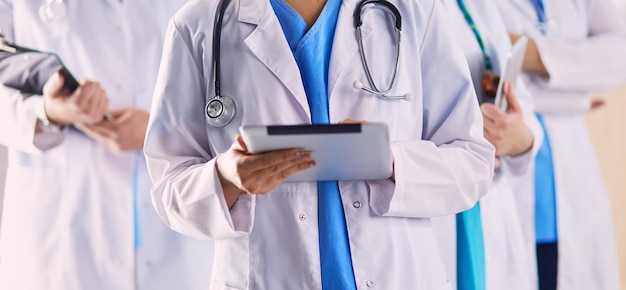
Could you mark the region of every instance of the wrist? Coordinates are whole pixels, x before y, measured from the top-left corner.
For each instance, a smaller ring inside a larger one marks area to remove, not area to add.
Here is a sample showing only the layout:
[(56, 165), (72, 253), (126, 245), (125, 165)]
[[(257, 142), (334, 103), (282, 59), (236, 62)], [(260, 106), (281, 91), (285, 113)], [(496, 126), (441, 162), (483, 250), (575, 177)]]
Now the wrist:
[(35, 112), (38, 120), (38, 126), (42, 131), (52, 133), (56, 133), (61, 132), (64, 128), (66, 124), (64, 124), (50, 118), (48, 114), (48, 110), (46, 106), (46, 99), (47, 98), (43, 97)]
[(531, 130), (527, 129), (524, 135), (525, 137), (522, 142), (519, 142), (520, 146), (514, 150), (509, 154), (508, 155), (512, 157), (517, 157), (524, 154), (528, 152), (532, 149), (534, 142), (534, 137), (530, 131)]

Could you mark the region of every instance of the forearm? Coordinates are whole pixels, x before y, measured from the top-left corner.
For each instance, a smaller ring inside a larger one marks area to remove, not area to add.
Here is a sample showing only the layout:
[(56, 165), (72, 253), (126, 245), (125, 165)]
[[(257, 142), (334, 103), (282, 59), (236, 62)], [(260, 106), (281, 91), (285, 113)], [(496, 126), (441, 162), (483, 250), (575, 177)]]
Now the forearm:
[(37, 125), (43, 113), (43, 96), (24, 94), (14, 89), (0, 85), (0, 143), (18, 150), (38, 154), (54, 147), (62, 143), (67, 130), (56, 132), (42, 130), (37, 131)]

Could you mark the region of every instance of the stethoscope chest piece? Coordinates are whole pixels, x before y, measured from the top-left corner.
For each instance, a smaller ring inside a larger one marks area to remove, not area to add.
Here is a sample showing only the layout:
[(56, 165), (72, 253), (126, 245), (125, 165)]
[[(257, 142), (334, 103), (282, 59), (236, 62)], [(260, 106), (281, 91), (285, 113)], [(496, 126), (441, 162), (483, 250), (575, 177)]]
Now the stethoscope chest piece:
[(226, 96), (216, 96), (208, 101), (205, 107), (205, 114), (206, 120), (208, 124), (214, 127), (223, 127), (231, 122), (235, 114), (235, 105), (233, 101), (230, 97)]

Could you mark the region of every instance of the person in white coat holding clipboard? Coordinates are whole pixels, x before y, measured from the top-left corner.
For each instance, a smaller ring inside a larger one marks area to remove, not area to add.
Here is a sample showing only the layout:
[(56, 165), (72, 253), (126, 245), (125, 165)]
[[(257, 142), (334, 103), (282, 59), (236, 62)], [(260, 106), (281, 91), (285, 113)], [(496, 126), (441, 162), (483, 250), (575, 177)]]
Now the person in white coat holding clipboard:
[[(175, 230), (200, 238), (217, 240), (212, 289), (247, 289), (270, 290), (293, 289), (451, 289), (429, 217), (460, 212), (471, 207), (487, 190), (492, 176), (494, 149), (483, 136), (482, 119), (466, 62), (460, 49), (452, 42), (439, 0), (414, 1), (404, 0), (366, 2), (354, 0), (302, 1), (282, 0), (192, 1), (180, 11), (171, 22), (158, 81), (145, 147), (150, 173), (154, 181), (153, 202), (162, 219)], [(238, 128), (247, 125), (291, 125), (340, 123), (348, 118), (385, 124), (388, 128), (392, 152), (379, 152), (393, 155), (394, 174), (389, 179), (310, 182), (283, 182), (287, 176), (315, 165), (310, 152), (296, 148), (254, 155), (248, 154)], [(373, 82), (390, 92), (369, 93), (364, 87), (373, 88), (361, 58), (366, 57)], [(220, 107), (235, 111), (231, 118), (220, 118)], [(360, 24), (363, 38), (361, 47), (355, 35), (355, 24)], [(394, 82), (392, 76), (397, 64), (397, 74)], [(214, 85), (219, 75), (221, 79), (220, 86)]]
[(593, 289), (611, 290), (620, 288), (617, 267), (617, 256), (613, 225), (608, 197), (590, 140), (584, 116), (587, 111), (596, 104), (590, 102), (590, 94), (609, 90), (626, 83), (626, 25), (615, 4), (609, 0), (497, 0), (497, 4), (504, 17), (507, 28), (513, 42), (521, 35), (526, 35), (530, 39), (523, 68), (526, 82), (535, 100), (536, 111), (545, 128), (546, 137), (535, 161), (535, 168), (522, 182), (517, 195), (528, 247), (536, 252), (540, 289), (580, 290)]
[[(458, 289), (484, 289), (492, 290), (509, 289), (527, 290), (533, 287), (535, 278), (534, 269), (525, 250), (523, 236), (515, 199), (512, 177), (523, 175), (528, 169), (542, 141), (543, 132), (534, 114), (534, 102), (522, 79), (518, 77), (512, 85), (504, 90), (503, 96), (507, 101), (505, 107), (499, 108), (494, 104), (498, 78), (503, 75), (512, 46), (502, 18), (496, 7), (482, 0), (443, 0), (448, 20), (454, 32), (454, 37), (462, 47), (468, 63), (483, 115), (485, 126), (485, 136), (496, 148), (496, 155), (500, 163), (489, 191), (480, 201), (480, 217), (482, 228), (484, 247), (484, 266), (479, 262), (473, 263), (474, 271), (477, 275), (484, 273), (484, 284), (478, 283), (468, 286), (467, 274), (458, 272), (472, 272), (468, 266), (456, 264), (459, 259), (455, 254), (463, 247), (458, 248), (459, 239), (454, 232), (455, 217), (451, 216), (432, 219), (443, 247), (448, 270)], [(483, 255), (479, 251), (475, 251), (475, 255)]]
[[(108, 0), (86, 1), (54, 0), (0, 0), (0, 28), (4, 33), (7, 41), (20, 46), (57, 54), (72, 74), (83, 82), (72, 95), (59, 88), (69, 79), (59, 79), (57, 64), (38, 61), (39, 53), (14, 54), (9, 47), (0, 51), (0, 124), (0, 143), (9, 147), (9, 158), (0, 241), (0, 290), (201, 290), (208, 289), (213, 246), (211, 242), (198, 241), (173, 231), (163, 224), (152, 207), (149, 193), (151, 186), (142, 149), (164, 36), (169, 18), (184, 4), (184, 0)], [(26, 85), (17, 86), (22, 82), (4, 79), (5, 74), (17, 76)], [(108, 121), (101, 120), (106, 111), (112, 115)]]

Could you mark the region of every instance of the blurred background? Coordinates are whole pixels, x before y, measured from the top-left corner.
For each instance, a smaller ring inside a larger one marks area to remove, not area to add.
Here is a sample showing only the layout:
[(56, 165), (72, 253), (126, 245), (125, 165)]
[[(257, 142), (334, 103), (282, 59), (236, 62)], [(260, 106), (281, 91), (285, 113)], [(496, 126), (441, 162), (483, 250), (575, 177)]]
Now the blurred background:
[(622, 88), (610, 93), (604, 94), (597, 96), (606, 100), (606, 105), (603, 107), (587, 114), (587, 118), (593, 142), (607, 187), (612, 205), (612, 209), (620, 260), (620, 266), (621, 288), (626, 290), (626, 125), (626, 85)]

